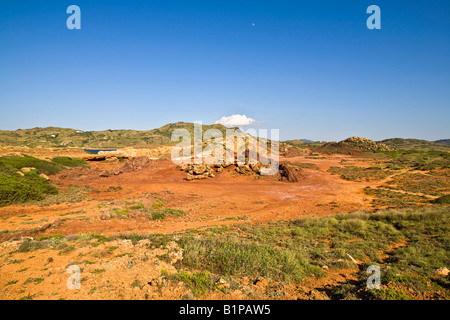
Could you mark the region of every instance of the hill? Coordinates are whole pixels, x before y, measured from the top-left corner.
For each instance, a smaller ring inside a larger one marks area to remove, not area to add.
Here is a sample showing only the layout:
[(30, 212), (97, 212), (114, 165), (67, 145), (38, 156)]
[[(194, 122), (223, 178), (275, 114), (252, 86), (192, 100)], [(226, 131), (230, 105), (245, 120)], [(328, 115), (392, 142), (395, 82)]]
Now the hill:
[(434, 141), (436, 143), (450, 145), (450, 139), (442, 139)]
[[(38, 147), (71, 147), (94, 148), (121, 148), (130, 146), (143, 147), (153, 147), (163, 145), (172, 144), (171, 137), (173, 130), (182, 128), (188, 130), (193, 136), (194, 128), (194, 123), (178, 122), (165, 125), (157, 129), (138, 131), (140, 130), (114, 130), (92, 131), (84, 131), (67, 128), (52, 127), (25, 129), (19, 129), (14, 131), (4, 130), (0, 130), (0, 146), (15, 146)], [(219, 124), (202, 125), (203, 131), (213, 128), (220, 130), (225, 136), (226, 127)]]
[(371, 152), (378, 151), (390, 151), (394, 150), (390, 147), (382, 143), (373, 141), (369, 139), (360, 137), (351, 137), (339, 142), (348, 145), (352, 147), (361, 151), (367, 151)]
[(403, 150), (411, 150), (428, 151), (432, 150), (441, 151), (450, 151), (450, 146), (442, 143), (438, 143), (424, 140), (416, 139), (390, 138), (390, 139), (383, 140), (380, 142), (392, 148)]

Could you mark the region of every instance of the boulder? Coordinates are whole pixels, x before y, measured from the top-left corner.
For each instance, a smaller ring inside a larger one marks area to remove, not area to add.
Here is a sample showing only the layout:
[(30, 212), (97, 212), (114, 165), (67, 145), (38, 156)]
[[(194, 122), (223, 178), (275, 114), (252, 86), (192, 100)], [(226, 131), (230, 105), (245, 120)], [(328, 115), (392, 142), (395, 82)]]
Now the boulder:
[(439, 275), (443, 276), (447, 276), (449, 273), (449, 269), (446, 268), (446, 267), (442, 267), (438, 269), (437, 268), (436, 273)]
[(39, 176), (47, 180), (50, 180), (50, 178), (46, 175), (44, 173), (40, 173), (42, 174), (39, 174)]
[(60, 219), (55, 219), (57, 220), (53, 221), (52, 225), (55, 227), (60, 227), (63, 223), (63, 219), (59, 218)]
[(106, 171), (102, 171), (99, 175), (101, 177), (109, 177), (113, 174), (109, 171), (105, 170)]
[(112, 217), (111, 216), (108, 210), (104, 210), (106, 211), (103, 211), (102, 215), (100, 216), (101, 220), (108, 220)]
[(207, 172), (207, 166), (204, 164), (195, 164), (192, 169), (194, 174), (196, 175), (200, 175), (204, 173), (206, 170)]

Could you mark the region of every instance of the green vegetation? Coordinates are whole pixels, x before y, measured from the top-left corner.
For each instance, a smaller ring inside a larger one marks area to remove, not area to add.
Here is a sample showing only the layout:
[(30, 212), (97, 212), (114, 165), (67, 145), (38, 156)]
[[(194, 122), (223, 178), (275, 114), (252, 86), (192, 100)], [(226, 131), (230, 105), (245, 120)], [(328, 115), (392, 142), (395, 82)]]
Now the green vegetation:
[[(288, 222), (284, 221), (266, 224), (243, 224), (220, 227), (213, 227), (172, 235), (154, 234), (146, 235), (132, 234), (110, 237), (94, 234), (85, 234), (66, 236), (58, 235), (42, 237), (38, 240), (24, 239), (19, 247), (18, 252), (27, 252), (40, 249), (51, 249), (65, 252), (79, 246), (94, 246), (118, 239), (130, 239), (133, 244), (145, 239), (152, 241), (149, 249), (163, 247), (174, 240), (183, 251), (183, 259), (175, 264), (178, 272), (171, 274), (162, 270), (162, 276), (171, 281), (183, 281), (197, 298), (209, 291), (221, 290), (219, 279), (224, 278), (229, 283), (247, 277), (252, 281), (261, 278), (283, 285), (289, 283), (301, 282), (304, 278), (312, 276), (319, 277), (325, 275), (324, 266), (335, 270), (353, 268), (358, 279), (330, 285), (324, 291), (332, 299), (374, 299), (449, 298), (449, 278), (437, 274), (435, 270), (449, 265), (448, 247), (450, 242), (450, 209), (446, 206), (432, 206), (419, 208), (382, 210), (375, 213), (361, 212), (324, 217), (312, 217)], [(365, 271), (369, 265), (380, 265), (382, 289), (368, 291), (365, 287), (368, 275)], [(107, 254), (116, 250), (118, 246), (105, 246)], [(25, 283), (38, 283), (43, 280), (31, 278)], [(93, 274), (102, 274), (107, 269), (94, 269)], [(141, 287), (141, 282), (136, 280), (130, 286)], [(169, 253), (158, 257), (166, 262)], [(349, 255), (358, 261), (358, 266), (354, 265)]]
[(45, 280), (42, 278), (29, 278), (24, 282), (24, 286), (25, 285), (29, 283), (39, 284), (40, 283)]
[[(59, 172), (66, 167), (70, 167), (86, 165), (84, 161), (79, 159), (63, 157), (55, 158), (58, 162), (47, 161), (24, 155), (25, 156), (10, 156), (0, 157), (0, 206), (23, 203), (30, 201), (39, 201), (44, 200), (48, 195), (53, 195), (53, 199), (58, 198), (58, 190), (44, 177), (42, 177), (38, 174), (54, 174)], [(30, 168), (24, 172), (19, 171), (23, 168)]]
[[(143, 131), (129, 130), (82, 131), (73, 129), (53, 127), (25, 129), (21, 129), (13, 131), (6, 131), (0, 130), (0, 146), (17, 146), (40, 147), (74, 147), (97, 148), (119, 148), (131, 146), (157, 146), (171, 144), (175, 144), (171, 139), (171, 135), (174, 129), (187, 129), (193, 137), (194, 127), (194, 123), (177, 122), (179, 123), (172, 123), (156, 129)], [(217, 124), (211, 125), (203, 125), (202, 130), (204, 131), (212, 128), (220, 130), (225, 135), (227, 127)]]
[(414, 205), (423, 204), (429, 203), (430, 199), (426, 196), (417, 195), (409, 193), (402, 192), (398, 192), (380, 188), (376, 188), (366, 187), (363, 192), (368, 195), (375, 196), (378, 198), (373, 200), (373, 204), (376, 206), (401, 207), (405, 207)]
[(317, 164), (313, 163), (302, 163), (294, 162), (290, 162), (291, 165), (296, 166), (302, 168), (318, 170), (319, 168)]
[[(337, 285), (328, 293), (331, 298), (344, 298), (391, 299), (410, 298), (428, 294), (433, 295), (437, 290), (442, 295), (448, 295), (448, 279), (436, 276), (436, 269), (449, 265), (450, 261), (447, 251), (449, 241), (450, 222), (449, 209), (444, 207), (422, 208), (380, 211), (374, 214), (366, 213), (355, 213), (331, 217), (302, 219), (290, 223), (280, 222), (265, 226), (239, 225), (237, 234), (233, 228), (228, 230), (210, 229), (204, 232), (201, 238), (186, 235), (178, 242), (184, 251), (182, 263), (177, 264), (178, 269), (187, 272), (185, 268), (200, 271), (207, 271), (218, 275), (262, 277), (284, 282), (299, 281), (306, 276), (322, 274), (321, 266), (325, 265), (331, 268), (347, 268), (352, 266), (347, 254), (362, 262), (358, 274), (359, 282), (351, 281)], [(382, 266), (382, 290), (365, 291), (365, 284), (368, 276), (366, 267), (373, 264)]]
[(41, 206), (47, 206), (56, 204), (67, 203), (75, 203), (87, 200), (87, 195), (90, 191), (90, 188), (82, 185), (70, 185), (65, 189), (60, 190), (57, 194), (48, 195), (42, 200), (32, 204), (37, 204)]
[(422, 140), (417, 139), (413, 139), (391, 138), (393, 139), (388, 139), (381, 141), (383, 143), (392, 148), (400, 150), (413, 150), (428, 151), (432, 150), (439, 151), (450, 151), (450, 147), (444, 144)]
[(152, 211), (154, 212), (150, 213), (150, 216), (152, 220), (161, 220), (167, 217), (168, 216), (175, 216), (179, 217), (183, 215), (185, 215), (185, 213), (183, 210), (170, 208), (163, 208), (163, 209)]
[(438, 204), (450, 204), (450, 195), (446, 195), (442, 196), (432, 201), (435, 203)]
[(382, 153), (390, 159), (392, 159), (388, 162), (392, 165), (398, 165), (412, 169), (428, 171), (429, 170), (441, 169), (450, 168), (450, 153), (443, 151), (429, 151), (407, 150), (409, 151), (401, 150), (395, 150), (397, 151), (386, 152)]
[(210, 290), (213, 290), (216, 282), (215, 277), (208, 272), (200, 272), (192, 273), (181, 271), (182, 272), (175, 273), (166, 277), (170, 280), (175, 280), (184, 282), (191, 290), (193, 295), (196, 297), (200, 297)]
[(140, 201), (136, 203), (135, 200), (130, 201), (126, 201), (107, 203), (106, 202), (101, 205), (102, 208), (106, 207), (107, 208), (113, 205), (114, 207), (110, 209), (109, 213), (112, 218), (126, 219), (131, 217), (135, 218), (140, 217), (145, 217), (149, 218), (153, 220), (160, 220), (164, 219), (169, 216), (173, 216), (178, 217), (185, 215), (184, 211), (180, 209), (170, 208), (164, 208), (165, 203), (164, 200), (157, 198), (152, 204), (151, 206), (146, 206)]
[[(5, 167), (11, 169), (17, 169), (13, 171), (19, 170), (25, 167), (31, 168), (35, 168), (40, 173), (49, 174), (53, 174), (57, 173), (61, 171), (63, 167), (62, 165), (56, 163), (35, 158), (30, 156), (25, 155), (23, 156), (8, 156), (0, 157), (0, 167)], [(1, 170), (0, 172), (4, 170), (5, 169)]]
[(328, 171), (334, 174), (340, 175), (340, 177), (346, 180), (357, 181), (367, 181), (380, 180), (385, 178), (392, 174), (392, 172), (388, 170), (384, 170), (380, 167), (373, 167), (365, 168), (353, 166), (341, 167), (332, 166)]
[(22, 203), (33, 200), (38, 201), (44, 199), (46, 195), (53, 195), (58, 194), (57, 189), (45, 179), (41, 177), (34, 172), (27, 172), (22, 176), (18, 174), (14, 173), (10, 175), (0, 175), (0, 206), (3, 206), (13, 204)]
[(59, 164), (65, 167), (78, 167), (82, 166), (83, 167), (87, 167), (88, 165), (86, 161), (82, 159), (78, 158), (62, 157), (54, 157), (52, 160), (53, 163)]
[(403, 190), (408, 192), (417, 193), (421, 193), (429, 195), (439, 196), (446, 192), (450, 192), (450, 176), (442, 175), (419, 173), (405, 173), (400, 175), (394, 176), (391, 180), (387, 182), (387, 188), (392, 189)]

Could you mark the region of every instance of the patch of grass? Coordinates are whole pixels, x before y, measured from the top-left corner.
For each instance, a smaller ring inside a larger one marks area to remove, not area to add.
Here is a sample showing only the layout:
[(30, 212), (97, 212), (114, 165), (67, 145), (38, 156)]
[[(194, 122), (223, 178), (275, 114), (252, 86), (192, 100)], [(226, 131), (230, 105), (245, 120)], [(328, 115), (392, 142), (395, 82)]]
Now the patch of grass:
[(47, 196), (44, 200), (34, 203), (41, 206), (46, 206), (65, 203), (75, 203), (87, 200), (87, 195), (90, 191), (89, 187), (81, 185), (70, 185), (64, 190), (60, 190), (58, 194), (52, 195)]
[(65, 235), (57, 234), (59, 235), (51, 235), (39, 237), (37, 240), (40, 241), (52, 239), (61, 239), (65, 238)]
[(67, 247), (66, 240), (65, 238), (60, 238), (56, 237), (58, 238), (52, 238), (39, 241), (28, 239), (24, 239), (17, 250), (19, 252), (28, 252), (37, 250), (42, 249), (51, 249), (62, 250), (66, 248)]
[(163, 207), (165, 203), (164, 202), (164, 201), (160, 199), (156, 199), (156, 201), (152, 204), (152, 208), (155, 209), (159, 209)]
[(27, 202), (33, 200), (37, 201), (42, 200), (48, 195), (57, 195), (58, 193), (57, 189), (45, 179), (41, 177), (34, 172), (27, 172), (22, 176), (16, 173), (9, 175), (0, 175), (0, 206)]
[[(244, 277), (262, 277), (272, 280), (284, 282), (297, 282), (304, 278), (312, 275), (319, 276), (323, 274), (322, 265), (337, 269), (355, 267), (348, 254), (363, 263), (358, 274), (359, 281), (342, 283), (327, 291), (331, 298), (397, 299), (431, 293), (438, 292), (448, 294), (449, 281), (436, 276), (436, 269), (449, 265), (448, 250), (450, 223), (450, 217), (447, 207), (424, 207), (419, 208), (383, 210), (375, 213), (359, 212), (319, 218), (314, 217), (302, 219), (291, 222), (278, 222), (267, 225), (244, 224), (224, 230), (210, 228), (195, 236), (185, 234), (178, 242), (183, 251), (183, 260), (175, 265), (179, 271), (206, 271), (221, 276)], [(385, 290), (372, 295), (365, 289), (365, 284), (368, 276), (365, 271), (368, 265), (379, 264), (382, 270), (382, 282)]]
[(132, 211), (130, 209), (126, 209), (114, 208), (111, 212), (110, 214), (112, 218), (116, 217), (117, 218), (128, 218), (128, 214)]
[(213, 275), (206, 271), (193, 273), (182, 271), (167, 276), (168, 279), (173, 280), (181, 281), (185, 283), (187, 287), (191, 288), (192, 294), (196, 297), (200, 297), (210, 290), (214, 290), (215, 282)]
[(403, 173), (403, 174), (395, 176), (390, 180), (387, 184), (390, 189), (404, 190), (404, 191), (416, 193), (420, 193), (437, 196), (442, 195), (443, 192), (450, 192), (450, 176), (441, 175), (437, 175), (417, 173)]
[(450, 168), (450, 153), (443, 151), (430, 151), (408, 150), (395, 150), (397, 151), (385, 152), (384, 153), (385, 156), (391, 159), (389, 163), (393, 165), (401, 165), (412, 169), (419, 170), (429, 171), (430, 170)]
[(17, 280), (12, 280), (8, 282), (7, 282), (6, 286), (12, 285), (17, 283), (19, 281)]
[(443, 196), (442, 196), (432, 201), (433, 203), (440, 204), (450, 204), (450, 195), (445, 195)]
[(401, 207), (405, 207), (413, 205), (422, 204), (426, 204), (431, 200), (426, 196), (422, 196), (408, 193), (398, 192), (379, 188), (375, 188), (365, 187), (364, 191), (367, 195), (376, 196), (377, 198), (372, 201), (374, 205), (378, 206)]
[(290, 164), (298, 167), (303, 168), (310, 169), (319, 170), (319, 168), (317, 164), (313, 163), (302, 163), (294, 162), (290, 162)]
[(328, 171), (334, 174), (340, 175), (342, 179), (354, 181), (374, 181), (383, 179), (387, 177), (392, 174), (389, 170), (384, 170), (379, 167), (371, 167), (365, 168), (353, 166), (341, 167), (332, 166)]
[(129, 208), (133, 210), (138, 210), (146, 208), (144, 204), (141, 203), (143, 202), (139, 202), (139, 203), (134, 205)]
[(52, 160), (52, 162), (60, 165), (66, 167), (78, 167), (82, 166), (83, 167), (87, 167), (89, 166), (87, 162), (84, 160), (80, 158), (74, 158), (62, 156), (60, 157), (54, 157)]
[(100, 274), (106, 271), (105, 269), (96, 269), (91, 272), (94, 274)]
[(140, 280), (136, 279), (131, 285), (132, 288), (139, 287), (139, 289), (142, 285)]
[(170, 208), (162, 208), (164, 209), (156, 210), (154, 211), (149, 214), (149, 217), (153, 220), (161, 220), (167, 217), (168, 216), (174, 216), (179, 217), (185, 215), (185, 213), (183, 210)]
[(402, 291), (398, 291), (392, 288), (382, 288), (375, 290), (371, 290), (371, 292), (370, 292), (374, 299), (379, 300), (410, 300), (410, 298), (406, 293)]
[(308, 275), (314, 274), (319, 276), (323, 274), (320, 269), (309, 264), (301, 252), (297, 250), (279, 250), (270, 245), (262, 245), (253, 243), (234, 240), (201, 239), (189, 238), (184, 238), (180, 245), (183, 249), (183, 265), (197, 269), (204, 269), (218, 274), (234, 276), (251, 276), (260, 275), (264, 277), (285, 281), (292, 280), (299, 281)]
[(59, 172), (62, 170), (63, 166), (59, 164), (25, 155), (21, 156), (8, 156), (0, 157), (0, 165), (7, 167), (16, 169), (15, 171), (22, 169), (20, 168), (29, 167), (36, 168), (40, 173), (49, 174), (54, 174)]
[(75, 250), (75, 246), (73, 245), (65, 245), (67, 246), (62, 245), (63, 247), (59, 252), (58, 254), (60, 255), (65, 254), (74, 250)]
[(31, 278), (26, 279), (24, 283), (23, 284), (25, 285), (29, 283), (34, 283), (36, 285), (40, 283), (45, 280), (42, 278), (33, 278), (29, 277)]

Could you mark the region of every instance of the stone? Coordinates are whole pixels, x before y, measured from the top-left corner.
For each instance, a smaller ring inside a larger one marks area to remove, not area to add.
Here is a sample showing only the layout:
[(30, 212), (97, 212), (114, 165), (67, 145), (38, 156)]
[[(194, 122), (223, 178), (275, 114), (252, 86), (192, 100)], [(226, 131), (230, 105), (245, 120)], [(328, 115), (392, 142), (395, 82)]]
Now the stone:
[(208, 170), (207, 169), (206, 165), (202, 164), (196, 164), (198, 165), (194, 165), (193, 169), (193, 173), (196, 175), (204, 174), (203, 173)]
[(46, 175), (44, 173), (40, 173), (42, 174), (39, 174), (39, 176), (47, 180), (50, 180), (50, 178)]
[(436, 272), (438, 275), (447, 276), (449, 273), (449, 269), (445, 267), (442, 267), (438, 269), (437, 268)]
[(112, 175), (111, 172), (110, 172), (106, 170), (104, 171), (103, 171), (98, 175), (101, 177), (110, 177)]
[(63, 220), (60, 218), (58, 219), (54, 221), (53, 221), (52, 225), (55, 227), (59, 227), (63, 224)]
[(267, 287), (269, 284), (268, 280), (264, 278), (258, 278), (255, 282), (254, 284), (257, 286), (263, 287)]
[(108, 210), (107, 210), (103, 211), (103, 212), (100, 218), (102, 219), (100, 220), (108, 220), (112, 217), (111, 216)]
[(52, 224), (51, 223), (48, 223), (44, 224), (40, 226), (37, 227), (37, 230), (40, 231), (44, 231), (49, 228)]
[(257, 173), (260, 173), (261, 169), (259, 165), (257, 164), (250, 164), (250, 166), (251, 170)]

